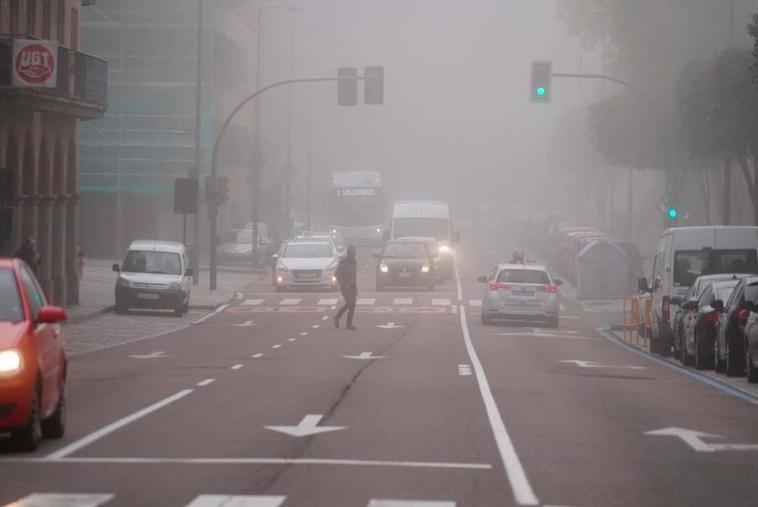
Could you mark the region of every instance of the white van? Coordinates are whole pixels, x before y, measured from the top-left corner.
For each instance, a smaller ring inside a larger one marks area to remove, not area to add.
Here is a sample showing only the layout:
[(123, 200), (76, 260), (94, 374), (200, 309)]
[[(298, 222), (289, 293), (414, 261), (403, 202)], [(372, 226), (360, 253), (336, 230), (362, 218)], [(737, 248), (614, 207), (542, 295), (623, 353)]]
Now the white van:
[(653, 286), (649, 286), (647, 279), (640, 279), (640, 290), (652, 292), (651, 329), (651, 352), (667, 355), (671, 352), (673, 341), (673, 333), (670, 320), (677, 308), (671, 306), (671, 298), (684, 296), (690, 286), (701, 275), (728, 273), (758, 273), (758, 227), (750, 226), (702, 226), (666, 229), (660, 236), (650, 279)]

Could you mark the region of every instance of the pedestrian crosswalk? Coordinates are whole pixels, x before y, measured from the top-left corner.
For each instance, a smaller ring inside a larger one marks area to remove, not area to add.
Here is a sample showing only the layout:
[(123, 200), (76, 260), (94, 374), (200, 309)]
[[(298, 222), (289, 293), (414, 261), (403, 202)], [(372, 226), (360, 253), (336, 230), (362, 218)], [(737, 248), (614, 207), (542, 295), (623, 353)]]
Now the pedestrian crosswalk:
[[(71, 494), (49, 493), (35, 493), (5, 505), (4, 507), (95, 507), (106, 506), (109, 502), (117, 497), (113, 494)], [(287, 497), (274, 495), (231, 495), (203, 494), (194, 498), (186, 507), (287, 507)], [(456, 503), (452, 501), (434, 501), (387, 499), (371, 499), (365, 507), (456, 507)], [(293, 505), (297, 504), (293, 500)]]
[[(382, 298), (372, 297), (361, 297), (356, 300), (357, 306), (410, 306), (415, 305), (420, 306), (449, 307), (453, 305), (463, 304), (473, 307), (481, 307), (481, 299), (472, 299), (461, 301), (455, 299), (425, 296), (415, 297), (397, 297), (387, 296)], [(342, 298), (328, 298), (308, 296), (304, 297), (288, 297), (246, 298), (241, 300), (240, 305), (245, 306), (327, 306), (338, 305)]]

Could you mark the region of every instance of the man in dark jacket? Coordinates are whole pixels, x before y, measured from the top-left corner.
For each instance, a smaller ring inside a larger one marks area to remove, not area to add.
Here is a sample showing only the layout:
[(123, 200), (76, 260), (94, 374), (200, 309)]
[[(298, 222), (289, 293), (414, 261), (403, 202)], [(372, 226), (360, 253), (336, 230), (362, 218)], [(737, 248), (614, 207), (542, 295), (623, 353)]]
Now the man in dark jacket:
[(15, 252), (14, 257), (21, 259), (36, 273), (38, 267), (41, 263), (41, 259), (36, 247), (36, 241), (31, 237), (27, 237), (19, 249)]
[(347, 324), (346, 329), (351, 330), (357, 329), (353, 325), (353, 318), (355, 310), (357, 295), (357, 271), (356, 252), (354, 247), (350, 246), (347, 250), (346, 257), (341, 260), (338, 266), (335, 274), (340, 286), (341, 292), (345, 302), (333, 319), (335, 327), (339, 328), (342, 315), (347, 311)]

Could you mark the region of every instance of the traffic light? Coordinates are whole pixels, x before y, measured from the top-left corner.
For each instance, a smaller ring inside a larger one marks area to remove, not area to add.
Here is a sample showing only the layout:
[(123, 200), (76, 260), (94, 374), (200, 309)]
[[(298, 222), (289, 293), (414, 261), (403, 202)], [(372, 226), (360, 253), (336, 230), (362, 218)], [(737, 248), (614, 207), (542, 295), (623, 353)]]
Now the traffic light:
[(667, 211), (667, 214), (668, 218), (673, 220), (678, 218), (679, 216), (679, 212), (677, 208), (675, 207), (669, 207)]
[(549, 103), (551, 99), (552, 66), (552, 62), (546, 61), (533, 61), (531, 65), (531, 79), (530, 100), (534, 103)]

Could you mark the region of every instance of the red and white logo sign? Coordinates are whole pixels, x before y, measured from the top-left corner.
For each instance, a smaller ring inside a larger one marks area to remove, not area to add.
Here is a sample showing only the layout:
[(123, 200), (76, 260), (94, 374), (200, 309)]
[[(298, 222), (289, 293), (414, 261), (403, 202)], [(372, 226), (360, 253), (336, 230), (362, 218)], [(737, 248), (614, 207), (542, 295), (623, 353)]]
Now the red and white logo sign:
[(50, 88), (56, 86), (57, 78), (57, 43), (53, 42), (15, 39), (14, 43), (13, 70), (13, 85), (19, 87), (45, 87)]

